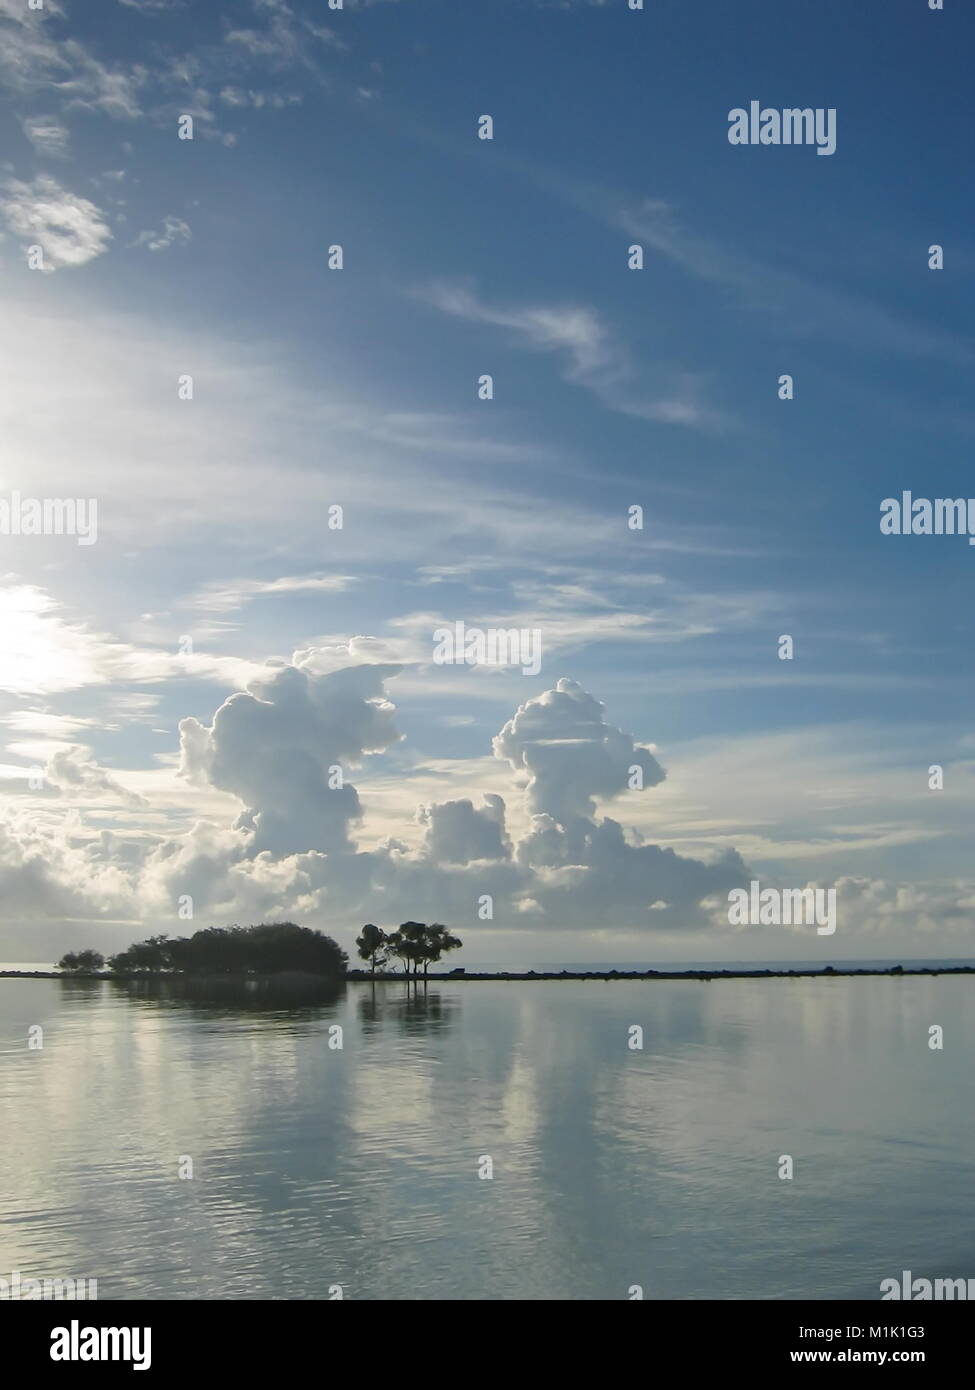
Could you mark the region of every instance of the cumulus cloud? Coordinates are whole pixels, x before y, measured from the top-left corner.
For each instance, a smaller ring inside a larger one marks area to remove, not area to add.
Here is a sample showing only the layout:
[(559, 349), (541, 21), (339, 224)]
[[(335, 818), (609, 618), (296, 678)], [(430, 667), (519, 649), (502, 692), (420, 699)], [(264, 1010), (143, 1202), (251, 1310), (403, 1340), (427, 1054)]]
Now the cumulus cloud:
[(477, 808), (467, 799), (425, 805), (418, 809), (418, 820), (427, 827), (424, 850), (434, 862), (464, 864), (479, 860), (498, 860), (510, 857), (511, 848), (505, 832), (505, 802), (498, 794), (485, 794), (483, 808)]
[[(288, 917), (330, 929), (413, 919), (443, 920), (456, 929), (477, 926), (479, 904), (491, 899), (494, 927), (529, 929), (727, 930), (727, 899), (730, 889), (746, 886), (753, 873), (733, 849), (707, 862), (643, 841), (611, 817), (596, 815), (596, 802), (629, 790), (629, 768), (640, 766), (646, 788), (662, 781), (663, 771), (647, 749), (605, 721), (603, 706), (575, 682), (566, 679), (517, 710), (495, 739), (495, 753), (522, 783), (531, 822), (517, 841), (508, 833), (505, 801), (498, 793), (422, 804), (415, 815), (425, 834), (416, 846), (392, 839), (368, 849), (354, 843), (351, 831), (362, 815), (358, 791), (344, 775), (340, 786), (329, 780), (336, 765), (345, 771), (392, 747), (399, 739), (385, 685), (401, 667), (369, 660), (371, 644), (364, 638), (360, 647), (313, 648), (263, 672), (218, 708), (209, 726), (190, 718), (181, 723), (182, 773), (204, 786), (232, 793), (244, 808), (233, 824), (200, 819), (183, 835), (92, 833), (75, 809), (55, 825), (50, 813), (24, 809), (0, 822), (0, 888), (7, 909), (26, 918), (123, 918), (171, 924), (180, 898), (192, 896), (196, 916), (217, 922)], [(847, 876), (835, 883), (840, 921), (901, 942), (914, 932), (958, 929), (971, 923), (975, 892), (966, 883), (906, 886)], [(49, 767), (60, 788), (108, 798), (124, 791), (81, 747), (57, 751)]]
[(665, 773), (648, 749), (637, 746), (631, 736), (604, 723), (604, 707), (574, 681), (562, 678), (553, 689), (523, 705), (493, 741), (496, 754), (507, 759), (514, 770), (526, 774), (528, 802), (533, 812), (547, 814), (563, 826), (594, 816), (597, 797), (611, 798), (627, 789), (633, 779), (646, 789), (664, 780)]
[(384, 696), (384, 679), (399, 672), (397, 666), (361, 665), (321, 674), (314, 669), (314, 653), (306, 653), (301, 664), (281, 667), (232, 696), (217, 711), (209, 728), (190, 718), (181, 722), (182, 774), (236, 795), (246, 807), (237, 825), (254, 833), (249, 851), (256, 855), (266, 850), (280, 856), (312, 850), (341, 850), (349, 847), (348, 825), (362, 816), (357, 791), (344, 777), (348, 769), (359, 764), (367, 753), (382, 752), (400, 739), (393, 722), (393, 707)]
[[(601, 704), (569, 679), (519, 709), (495, 740), (497, 754), (519, 772), (533, 817), (527, 835), (514, 844), (507, 829), (505, 799), (492, 792), (478, 805), (466, 798), (422, 804), (415, 814), (425, 833), (416, 847), (392, 840), (365, 850), (351, 838), (363, 810), (348, 771), (392, 747), (400, 737), (384, 686), (402, 667), (368, 660), (372, 644), (363, 638), (358, 645), (301, 651), (290, 663), (267, 667), (217, 709), (210, 726), (188, 717), (180, 725), (183, 776), (202, 786), (233, 794), (242, 806), (232, 825), (200, 820), (182, 836), (91, 835), (77, 818), (57, 835), (48, 822), (8, 843), (6, 864), (25, 912), (31, 883), (38, 889), (38, 916), (56, 910), (99, 918), (107, 911), (167, 921), (185, 894), (214, 921), (286, 915), (316, 924), (431, 917), (461, 927), (475, 921), (479, 903), (491, 899), (495, 925), (573, 927), (693, 927), (708, 923), (704, 901), (746, 881), (746, 869), (734, 852), (709, 865), (627, 837), (617, 821), (595, 818), (595, 798), (614, 796), (626, 786), (630, 766), (642, 767), (648, 787), (664, 776), (655, 759), (629, 736), (605, 723)], [(105, 798), (128, 794), (80, 745), (57, 750), (49, 763), (52, 786)], [(42, 857), (35, 844), (58, 840)], [(7, 876), (0, 860), (0, 889)]]
[(44, 255), (43, 270), (49, 273), (61, 268), (84, 265), (106, 251), (112, 236), (101, 211), (95, 204), (66, 190), (48, 175), (40, 175), (31, 184), (9, 179), (0, 198), (0, 211), (12, 233), (27, 245), (41, 245)]
[(349, 833), (362, 814), (357, 789), (345, 779), (340, 790), (329, 786), (329, 773), (390, 747), (397, 737), (383, 685), (397, 666), (349, 663), (349, 650), (310, 650), (224, 703), (208, 729), (192, 718), (181, 725), (184, 775), (237, 796), (246, 806), (224, 845), (224, 886), (207, 892), (222, 902), (259, 887), (261, 900), (269, 887), (281, 894), (281, 910), (389, 920), (426, 914), (460, 923), (473, 920), (477, 903), (490, 896), (495, 923), (575, 926), (704, 925), (708, 919), (701, 901), (745, 881), (746, 868), (733, 851), (710, 865), (628, 839), (615, 820), (595, 818), (596, 798), (611, 798), (629, 787), (633, 768), (639, 768), (646, 788), (662, 780), (663, 772), (650, 752), (604, 721), (602, 705), (570, 679), (520, 708), (495, 739), (495, 752), (521, 774), (533, 818), (528, 835), (515, 845), (508, 834), (504, 798), (493, 792), (478, 807), (468, 798), (421, 805), (416, 812), (425, 836), (415, 849), (393, 839), (371, 850), (360, 850)]
[(7, 814), (0, 822), (0, 884), (6, 920), (75, 917), (96, 918), (109, 916), (131, 907), (132, 879), (123, 862), (106, 859), (78, 833), (81, 828), (75, 817), (56, 827), (25, 814)]

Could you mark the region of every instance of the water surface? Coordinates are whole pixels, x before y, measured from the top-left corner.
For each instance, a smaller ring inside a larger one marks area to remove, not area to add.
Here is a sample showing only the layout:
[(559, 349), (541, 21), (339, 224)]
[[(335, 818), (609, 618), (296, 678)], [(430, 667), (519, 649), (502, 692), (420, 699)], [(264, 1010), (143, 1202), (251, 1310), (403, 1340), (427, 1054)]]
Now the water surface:
[[(927, 1277), (975, 1277), (972, 977), (686, 982), (437, 983), (415, 996), (403, 984), (353, 985), (328, 1006), (278, 1011), (139, 996), (109, 982), (0, 981), (0, 1276), (97, 1277), (99, 1298), (323, 1299), (340, 1284), (346, 1299), (625, 1299), (634, 1284), (649, 1298), (877, 1299), (879, 1282), (906, 1269)], [(928, 1048), (929, 1027), (944, 1027), (944, 1050)], [(43, 1050), (27, 1049), (28, 1029), (43, 1027)], [(793, 1181), (778, 1178), (780, 1155), (794, 1159)], [(632, 1024), (643, 1028), (643, 1051), (628, 1047)], [(193, 1179), (177, 1176), (184, 1158), (192, 1158)], [(478, 1178), (489, 1156), (494, 1178)]]

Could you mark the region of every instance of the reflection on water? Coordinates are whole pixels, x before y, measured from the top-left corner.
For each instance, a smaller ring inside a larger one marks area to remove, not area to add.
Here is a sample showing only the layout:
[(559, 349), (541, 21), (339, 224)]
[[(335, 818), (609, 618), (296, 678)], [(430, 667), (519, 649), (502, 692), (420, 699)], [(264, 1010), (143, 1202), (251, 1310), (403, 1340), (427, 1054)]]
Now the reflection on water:
[[(261, 1011), (333, 1004), (343, 997), (346, 987), (345, 982), (297, 972), (259, 977), (222, 976), (186, 977), (143, 977), (109, 981), (110, 987), (123, 992), (131, 998), (145, 1000), (163, 1005), (195, 1007), (217, 1005), (233, 1011)], [(84, 981), (65, 979), (57, 982), (66, 988), (84, 985)]]
[[(168, 985), (145, 988), (94, 981), (0, 981), (0, 1275), (96, 1277), (104, 1298), (327, 1298), (332, 1285), (359, 1299), (624, 1299), (634, 1283), (650, 1298), (878, 1298), (880, 1280), (906, 1269), (930, 1276), (975, 1277), (975, 1219), (971, 1215), (971, 980), (911, 978), (694, 982), (352, 984), (321, 1000), (196, 996)], [(795, 1160), (794, 1181), (777, 1178), (783, 1154)], [(928, 1048), (928, 1029), (944, 1028), (944, 1050)], [(44, 1048), (28, 1048), (29, 1030), (40, 1025)], [(478, 1178), (486, 1154), (494, 1161), (491, 1181)], [(643, 1028), (642, 1051), (628, 1046), (636, 1024)]]

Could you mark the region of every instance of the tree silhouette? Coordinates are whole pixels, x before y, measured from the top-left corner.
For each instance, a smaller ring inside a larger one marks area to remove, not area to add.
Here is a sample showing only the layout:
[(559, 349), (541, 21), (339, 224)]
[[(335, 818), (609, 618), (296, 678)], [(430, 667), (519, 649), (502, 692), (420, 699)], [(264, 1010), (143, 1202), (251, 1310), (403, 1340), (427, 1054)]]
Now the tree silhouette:
[(460, 948), (463, 943), (441, 924), (428, 925), (412, 921), (403, 924), (386, 939), (389, 953), (404, 962), (404, 973), (418, 974), (421, 964), (425, 980), (429, 964), (440, 959), (444, 953)]
[(444, 954), (462, 947), (463, 943), (461, 939), (451, 934), (448, 928), (440, 924), (433, 924), (425, 929), (425, 946), (423, 959), (424, 971), (424, 978), (426, 978), (428, 964), (440, 960)]
[(360, 958), (371, 963), (372, 976), (375, 976), (377, 966), (382, 967), (386, 965), (388, 958), (386, 951), (387, 941), (386, 933), (380, 928), (372, 924), (367, 924), (363, 928), (360, 936), (356, 938), (356, 944)]
[(87, 974), (96, 973), (104, 968), (105, 960), (101, 953), (90, 949), (87, 949), (77, 953), (71, 952), (65, 954), (57, 964), (57, 969), (70, 973)]
[(421, 945), (425, 928), (424, 924), (411, 921), (403, 924), (387, 937), (387, 946), (390, 954), (403, 962), (404, 972), (416, 974), (422, 957)]
[(170, 939), (165, 936), (152, 937), (111, 958), (110, 967), (119, 973), (147, 973), (170, 972), (188, 975), (233, 975), (248, 974), (271, 975), (287, 971), (330, 976), (344, 976), (348, 957), (335, 941), (319, 932), (289, 922), (240, 927), (202, 929), (189, 938)]

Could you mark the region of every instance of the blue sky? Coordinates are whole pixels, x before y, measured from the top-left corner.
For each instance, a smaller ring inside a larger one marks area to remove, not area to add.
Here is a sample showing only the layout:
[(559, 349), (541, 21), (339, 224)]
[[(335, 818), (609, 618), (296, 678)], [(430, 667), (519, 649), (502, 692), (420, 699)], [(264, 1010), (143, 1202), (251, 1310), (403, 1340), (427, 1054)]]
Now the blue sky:
[[(970, 602), (974, 556), (963, 536), (881, 536), (880, 503), (886, 497), (968, 497), (973, 431), (969, 58), (975, 22), (958, 2), (932, 13), (924, 0), (858, 6), (745, 3), (551, 4), (384, 0), (334, 11), (313, 1), (0, 3), (3, 144), (0, 261), (5, 293), (2, 496), (98, 498), (98, 539), (1, 536), (0, 602), (11, 639), (0, 665), (0, 884), (6, 901), (0, 955), (33, 960), (81, 943), (113, 948), (150, 929), (186, 931), (175, 905), (189, 894), (197, 925), (285, 915), (349, 936), (362, 920), (445, 919), (480, 961), (967, 955), (975, 900), (968, 849), (972, 785)], [(839, 932), (729, 927), (726, 892), (753, 878), (782, 887), (837, 886)], [(729, 144), (728, 112), (750, 103), (837, 110), (837, 150)], [(432, 632), (451, 622), (540, 632), (542, 670), (435, 665)], [(667, 777), (635, 792), (624, 773), (646, 748)], [(330, 797), (322, 778), (337, 762), (356, 791)], [(494, 399), (476, 398), (481, 374), (494, 377)], [(930, 245), (944, 246), (944, 270), (928, 269)], [(476, 138), (481, 115), (493, 116), (494, 140)], [(794, 638), (794, 660), (778, 659), (780, 635)], [(181, 375), (193, 375), (193, 401), (177, 398)], [(48, 274), (27, 264), (39, 244)]]

